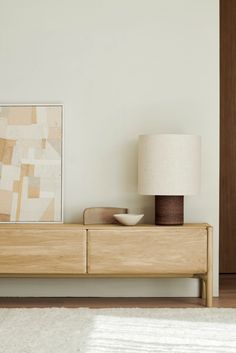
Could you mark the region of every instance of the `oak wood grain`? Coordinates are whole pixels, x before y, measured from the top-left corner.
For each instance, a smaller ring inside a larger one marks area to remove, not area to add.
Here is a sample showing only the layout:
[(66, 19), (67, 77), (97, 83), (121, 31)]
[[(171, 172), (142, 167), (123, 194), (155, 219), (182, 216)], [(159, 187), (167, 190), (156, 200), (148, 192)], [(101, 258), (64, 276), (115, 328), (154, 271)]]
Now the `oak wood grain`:
[(207, 231), (203, 229), (198, 229), (192, 228), (191, 230), (177, 227), (163, 227), (158, 229), (134, 230), (130, 229), (124, 230), (88, 230), (88, 270), (89, 274), (127, 274), (131, 273), (136, 274), (194, 274), (207, 272)]
[[(156, 225), (152, 224), (140, 224), (133, 226), (126, 226), (118, 224), (88, 224), (86, 225), (74, 223), (60, 223), (56, 224), (44, 223), (36, 224), (38, 223), (0, 223), (0, 229), (47, 229), (57, 229), (61, 230), (72, 229), (82, 230), (91, 229), (121, 229), (126, 230), (130, 229), (139, 230), (154, 228), (152, 229), (163, 229), (163, 226)], [(189, 228), (206, 229), (210, 225), (207, 223), (184, 223), (183, 225), (173, 226), (168, 226), (168, 229), (176, 229)]]
[(81, 274), (86, 273), (86, 230), (66, 229), (68, 230), (54, 229), (6, 229), (0, 228), (0, 274), (11, 274), (15, 275), (20, 274), (61, 274)]

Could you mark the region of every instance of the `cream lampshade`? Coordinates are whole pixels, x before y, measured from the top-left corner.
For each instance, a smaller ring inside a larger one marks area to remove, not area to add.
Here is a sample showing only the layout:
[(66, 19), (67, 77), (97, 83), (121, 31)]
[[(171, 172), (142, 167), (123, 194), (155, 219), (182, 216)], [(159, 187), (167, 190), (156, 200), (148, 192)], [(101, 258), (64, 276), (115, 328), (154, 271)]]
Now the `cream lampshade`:
[(183, 196), (195, 194), (199, 192), (200, 184), (200, 174), (201, 170), (200, 165), (201, 143), (200, 136), (193, 135), (167, 134), (157, 134), (155, 135), (140, 135), (139, 140), (138, 180), (138, 190), (140, 194), (149, 195), (156, 195), (155, 200), (155, 212), (156, 224), (163, 224), (170, 225), (183, 224)]

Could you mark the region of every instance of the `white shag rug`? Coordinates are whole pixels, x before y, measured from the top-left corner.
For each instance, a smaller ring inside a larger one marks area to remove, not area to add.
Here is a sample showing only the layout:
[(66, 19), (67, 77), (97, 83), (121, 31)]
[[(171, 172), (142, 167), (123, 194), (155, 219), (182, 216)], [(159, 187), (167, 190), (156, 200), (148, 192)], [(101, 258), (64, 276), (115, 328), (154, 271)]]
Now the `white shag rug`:
[(236, 309), (101, 309), (86, 309), (46, 308), (44, 309), (0, 309), (0, 353), (119, 353), (200, 353), (236, 353)]

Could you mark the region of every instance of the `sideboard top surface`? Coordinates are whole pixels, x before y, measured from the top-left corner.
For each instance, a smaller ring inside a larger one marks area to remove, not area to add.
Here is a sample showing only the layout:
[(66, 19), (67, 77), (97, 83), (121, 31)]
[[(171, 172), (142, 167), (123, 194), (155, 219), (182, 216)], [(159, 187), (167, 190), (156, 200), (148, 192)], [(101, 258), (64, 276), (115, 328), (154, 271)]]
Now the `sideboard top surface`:
[(160, 226), (152, 224), (141, 224), (134, 226), (125, 226), (117, 224), (97, 224), (87, 225), (72, 223), (58, 223), (54, 224), (46, 223), (0, 223), (0, 229), (31, 229), (35, 228), (40, 229), (70, 229), (77, 228), (81, 230), (94, 229), (114, 229), (118, 230), (127, 229), (132, 229), (141, 230), (153, 228), (153, 229), (157, 228), (168, 228), (172, 229), (174, 228), (178, 229), (183, 228), (200, 228), (205, 229), (211, 226), (206, 223), (185, 223), (184, 225), (172, 226)]

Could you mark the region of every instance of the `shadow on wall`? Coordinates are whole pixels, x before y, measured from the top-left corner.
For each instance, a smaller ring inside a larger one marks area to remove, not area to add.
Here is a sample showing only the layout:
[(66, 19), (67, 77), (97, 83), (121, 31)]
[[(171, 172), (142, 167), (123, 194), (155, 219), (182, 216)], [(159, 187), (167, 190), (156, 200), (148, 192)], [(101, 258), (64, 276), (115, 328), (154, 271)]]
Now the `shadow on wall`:
[[(144, 217), (141, 223), (154, 223), (154, 197), (150, 196), (138, 195), (138, 135), (137, 138), (126, 141), (126, 143), (117, 143), (105, 150), (101, 151), (101, 156), (97, 155), (97, 158), (102, 161), (107, 160), (111, 161), (105, 172), (103, 163), (96, 168), (96, 183), (86, 187), (87, 197), (91, 194), (90, 201), (86, 200), (86, 204), (82, 207), (81, 200), (74, 210), (73, 215), (68, 222), (76, 223), (83, 223), (83, 212), (85, 208), (92, 207), (119, 207), (128, 208), (128, 213), (144, 213)], [(106, 190), (102, 189), (99, 185), (104, 185), (104, 178), (106, 178)], [(68, 223), (66, 215), (65, 217), (66, 222)], [(117, 190), (121, 191), (117, 195)], [(94, 192), (90, 192), (92, 188)], [(114, 168), (116, 172), (113, 172)], [(99, 201), (94, 201), (99, 199)]]

